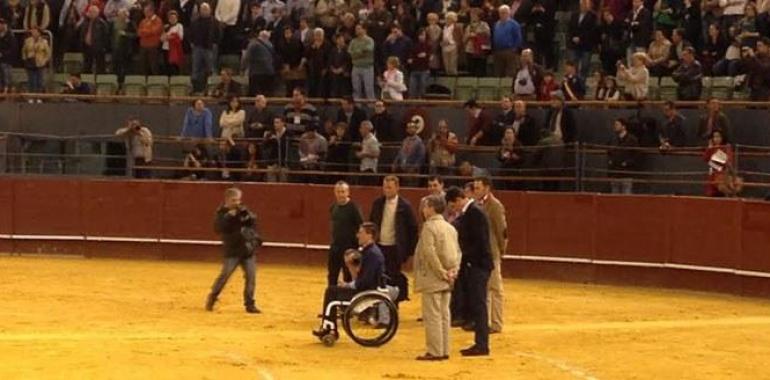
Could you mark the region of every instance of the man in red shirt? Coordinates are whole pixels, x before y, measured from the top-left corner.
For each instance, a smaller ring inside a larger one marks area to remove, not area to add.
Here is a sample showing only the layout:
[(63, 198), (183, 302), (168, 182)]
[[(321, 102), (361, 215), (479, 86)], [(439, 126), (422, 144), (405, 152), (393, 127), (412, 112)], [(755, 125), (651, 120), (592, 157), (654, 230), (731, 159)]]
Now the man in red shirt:
[(161, 44), (161, 37), (163, 30), (163, 23), (160, 17), (155, 14), (155, 9), (153, 5), (149, 4), (144, 7), (144, 13), (145, 17), (139, 24), (137, 32), (139, 37), (140, 49), (139, 56), (141, 69), (143, 75), (159, 75), (159, 48)]

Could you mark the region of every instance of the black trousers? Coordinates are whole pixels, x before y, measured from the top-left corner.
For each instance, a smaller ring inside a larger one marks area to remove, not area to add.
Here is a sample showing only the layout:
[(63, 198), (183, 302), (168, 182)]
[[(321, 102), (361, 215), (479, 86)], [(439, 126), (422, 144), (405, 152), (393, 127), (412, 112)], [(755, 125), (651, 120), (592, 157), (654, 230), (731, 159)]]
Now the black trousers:
[(405, 260), (405, 258), (401, 257), (397, 248), (397, 246), (381, 246), (380, 247), (385, 259), (385, 267), (387, 276), (390, 278), (389, 284), (398, 287), (400, 292), (396, 302), (408, 300), (408, 280), (401, 270), (402, 264)]
[(327, 266), (328, 272), (327, 281), (327, 285), (331, 287), (332, 286), (337, 285), (337, 282), (340, 270), (343, 270), (343, 277), (345, 282), (351, 281), (352, 277), (348, 269), (344, 264), (344, 253), (347, 248), (333, 247), (330, 248)]
[(465, 267), (461, 267), (454, 285), (450, 301), (450, 308), (451, 318), (453, 321), (457, 320), (461, 320), (465, 322), (470, 322), (471, 320), (469, 315), (467, 295), (468, 296), (466, 268)]
[(104, 52), (86, 48), (83, 54), (84, 60), (83, 69), (85, 73), (103, 74), (105, 71), (105, 54)]
[(336, 308), (334, 308), (327, 313), (327, 306), (334, 301), (350, 301), (357, 293), (356, 289), (343, 288), (336, 285), (332, 286), (328, 286), (325, 291), (324, 297), (322, 314), (326, 320), (333, 322), (334, 326), (334, 330), (336, 330), (337, 322), (336, 314)]
[(250, 75), (249, 80), (249, 91), (248, 96), (253, 97), (258, 94), (261, 94), (267, 97), (274, 96), (274, 75), (263, 75)]
[(473, 267), (466, 267), (467, 286), (468, 292), (467, 297), (470, 316), (475, 325), (475, 344), (478, 348), (485, 349), (489, 349), (489, 332), (488, 319), (487, 296), (487, 286), (491, 271), (484, 269)]

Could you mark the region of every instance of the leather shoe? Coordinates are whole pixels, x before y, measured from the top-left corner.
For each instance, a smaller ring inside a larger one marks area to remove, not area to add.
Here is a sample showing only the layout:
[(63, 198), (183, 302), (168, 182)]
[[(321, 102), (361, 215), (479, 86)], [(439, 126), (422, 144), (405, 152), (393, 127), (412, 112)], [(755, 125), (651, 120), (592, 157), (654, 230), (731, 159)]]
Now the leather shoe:
[(462, 356), (488, 356), (489, 354), (489, 349), (483, 349), (478, 347), (474, 345), (474, 346), (471, 347), (466, 349), (461, 350), (460, 352)]
[(261, 310), (254, 305), (247, 305), (245, 309), (247, 313), (257, 314), (261, 313)]
[(465, 321), (461, 319), (451, 320), (451, 327), (460, 327), (464, 326), (465, 322)]
[(429, 353), (427, 353), (420, 356), (416, 357), (416, 360), (421, 361), (439, 361), (448, 359), (448, 356), (435, 356)]
[(329, 329), (321, 328), (317, 328), (319, 329), (314, 329), (312, 332), (313, 335), (319, 338), (320, 338), (328, 334), (330, 331)]
[(465, 331), (475, 331), (475, 324), (471, 322), (470, 322), (463, 324), (462, 329)]

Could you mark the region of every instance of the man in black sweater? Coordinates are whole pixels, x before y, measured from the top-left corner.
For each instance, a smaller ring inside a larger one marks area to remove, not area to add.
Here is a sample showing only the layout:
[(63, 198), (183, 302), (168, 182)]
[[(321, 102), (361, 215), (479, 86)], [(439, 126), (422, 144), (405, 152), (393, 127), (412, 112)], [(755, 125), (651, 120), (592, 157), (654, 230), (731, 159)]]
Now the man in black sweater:
[(489, 235), (489, 224), (483, 211), (475, 203), (472, 199), (466, 197), (462, 189), (454, 186), (447, 190), (445, 198), (452, 211), (459, 215), (454, 223), (457, 230), (460, 247), (462, 254), (461, 267), (464, 272), (467, 304), (470, 316), (474, 323), (475, 335), (475, 345), (461, 351), (462, 356), (484, 356), (489, 355), (489, 332), (487, 308), (487, 285), (493, 265)]
[(224, 260), (221, 272), (213, 284), (211, 292), (208, 296), (205, 307), (207, 311), (212, 311), (219, 295), (236, 267), (240, 266), (245, 273), (244, 298), (244, 305), (247, 313), (260, 313), (260, 310), (256, 307), (254, 298), (256, 265), (254, 253), (257, 247), (261, 245), (261, 240), (256, 231), (256, 218), (254, 214), (241, 204), (242, 192), (236, 188), (230, 188), (225, 191), (224, 204), (217, 210), (214, 225), (215, 230), (221, 237), (223, 244)]
[(331, 242), (328, 260), (328, 270), (327, 285), (332, 286), (337, 284), (340, 269), (342, 269), (344, 281), (348, 282), (352, 279), (351, 274), (344, 264), (344, 253), (349, 249), (358, 247), (358, 243), (356, 235), (359, 227), (363, 221), (359, 208), (350, 198), (350, 191), (349, 186), (345, 181), (340, 181), (335, 184), (334, 193), (336, 201), (330, 208), (331, 224)]
[(359, 292), (376, 289), (380, 284), (384, 271), (384, 258), (379, 248), (375, 243), (378, 227), (374, 223), (366, 222), (360, 226), (356, 235), (360, 246), (361, 256), (360, 268), (355, 280), (339, 282), (335, 285), (328, 286), (325, 291), (323, 305), (321, 326), (313, 331), (313, 335), (321, 337), (337, 329), (336, 319), (336, 308), (328, 307), (334, 301), (349, 301)]

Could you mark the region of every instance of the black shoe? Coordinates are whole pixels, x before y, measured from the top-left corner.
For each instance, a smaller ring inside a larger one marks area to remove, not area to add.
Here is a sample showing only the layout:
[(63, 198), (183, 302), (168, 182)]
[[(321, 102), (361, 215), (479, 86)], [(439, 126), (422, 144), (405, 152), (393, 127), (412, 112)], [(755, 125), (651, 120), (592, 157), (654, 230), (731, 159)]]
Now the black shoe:
[(489, 349), (483, 349), (478, 347), (474, 345), (474, 346), (471, 347), (466, 349), (461, 350), (460, 352), (462, 356), (488, 356), (489, 354)]
[(320, 338), (328, 334), (329, 334), (330, 330), (325, 328), (319, 328), (312, 331), (312, 334), (317, 337)]
[(208, 311), (213, 311), (213, 309), (217, 299), (215, 296), (211, 295), (210, 294), (207, 298), (205, 306), (205, 310)]
[(465, 321), (461, 319), (451, 320), (451, 327), (461, 327), (465, 325)]
[(475, 331), (475, 324), (471, 322), (470, 322), (463, 325), (462, 328), (465, 331)]
[(256, 314), (260, 314), (261, 312), (261, 310), (254, 305), (249, 305), (245, 307), (246, 312), (249, 313)]
[(422, 317), (418, 317), (416, 321), (419, 322), (423, 322), (423, 318)]
[(427, 353), (420, 356), (416, 357), (416, 360), (421, 361), (439, 361), (448, 359), (448, 356), (435, 356), (429, 353)]

